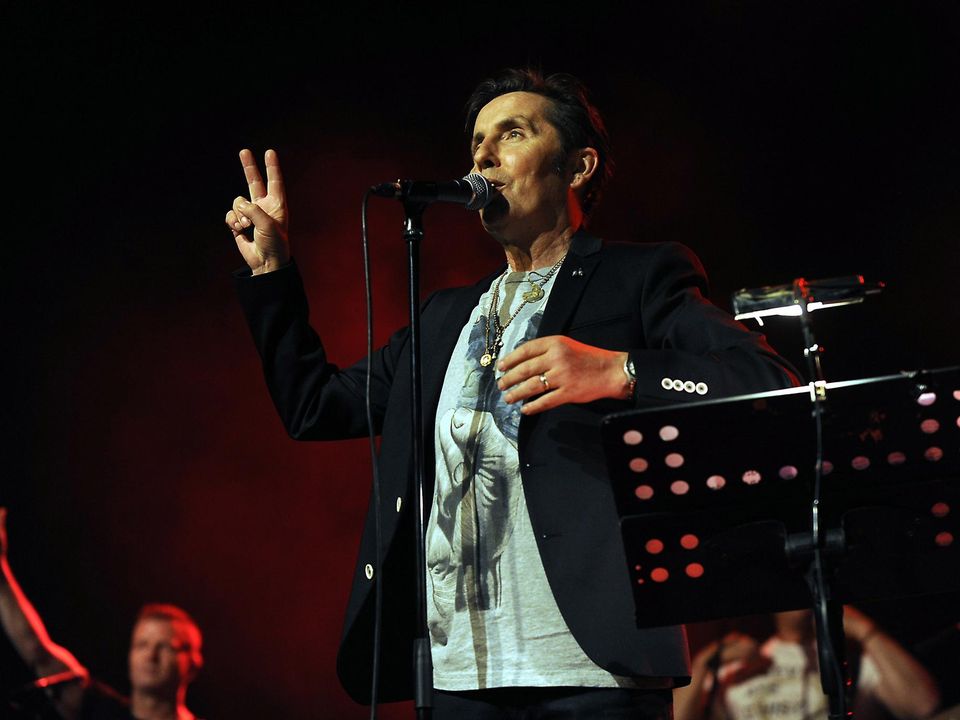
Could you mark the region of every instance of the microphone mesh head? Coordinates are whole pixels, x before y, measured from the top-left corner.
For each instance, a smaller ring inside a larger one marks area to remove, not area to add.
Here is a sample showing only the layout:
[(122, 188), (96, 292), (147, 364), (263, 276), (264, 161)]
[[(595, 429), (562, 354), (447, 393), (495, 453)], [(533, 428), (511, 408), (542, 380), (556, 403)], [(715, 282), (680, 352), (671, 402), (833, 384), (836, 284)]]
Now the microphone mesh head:
[(462, 179), (469, 183), (473, 192), (473, 197), (469, 203), (464, 207), (469, 210), (479, 210), (487, 206), (494, 199), (495, 195), (493, 187), (489, 181), (481, 175), (477, 173), (470, 173)]

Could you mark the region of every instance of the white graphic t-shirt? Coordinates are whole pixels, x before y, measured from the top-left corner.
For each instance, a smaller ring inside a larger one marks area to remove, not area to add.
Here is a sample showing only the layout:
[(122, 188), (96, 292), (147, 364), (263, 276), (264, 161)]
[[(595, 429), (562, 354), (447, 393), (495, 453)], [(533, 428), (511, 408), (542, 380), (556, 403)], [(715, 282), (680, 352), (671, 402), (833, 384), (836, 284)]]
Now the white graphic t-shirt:
[[(502, 373), (496, 370), (497, 362), (520, 344), (536, 337), (555, 277), (547, 271), (510, 272), (494, 281), (479, 302), (462, 331), (447, 370), (435, 418), (436, 485), (427, 532), (428, 615), (434, 666), (434, 686), (447, 691), (514, 686), (577, 686), (612, 687), (631, 685), (631, 680), (614, 677), (591, 662), (569, 632), (549, 588), (530, 522), (520, 477), (517, 443), (521, 403), (507, 405), (495, 383)], [(494, 347), (496, 327), (488, 320), (495, 287), (500, 323), (506, 326), (496, 358), (485, 368), (480, 358)]]

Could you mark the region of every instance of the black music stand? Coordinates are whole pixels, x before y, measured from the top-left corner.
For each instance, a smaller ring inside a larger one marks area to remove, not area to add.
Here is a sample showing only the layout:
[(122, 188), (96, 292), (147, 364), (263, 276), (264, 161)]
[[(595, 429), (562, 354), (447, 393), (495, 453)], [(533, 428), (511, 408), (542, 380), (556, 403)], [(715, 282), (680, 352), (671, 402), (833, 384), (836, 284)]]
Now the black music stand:
[[(812, 410), (814, 386), (607, 415), (601, 427), (641, 628), (822, 605), (825, 615), (817, 615), (823, 688), (833, 701), (844, 685), (823, 666), (825, 646), (842, 646), (842, 603), (960, 589), (960, 367), (821, 385), (823, 461), (818, 544), (811, 535), (810, 508), (817, 452)], [(827, 580), (825, 597), (819, 599), (811, 576), (814, 554)]]

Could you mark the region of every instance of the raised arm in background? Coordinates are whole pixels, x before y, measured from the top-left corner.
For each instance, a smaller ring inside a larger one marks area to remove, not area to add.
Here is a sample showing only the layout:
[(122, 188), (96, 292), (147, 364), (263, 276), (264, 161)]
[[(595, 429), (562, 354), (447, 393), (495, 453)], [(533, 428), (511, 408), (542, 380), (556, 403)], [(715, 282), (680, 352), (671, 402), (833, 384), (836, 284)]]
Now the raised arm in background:
[(6, 530), (6, 508), (0, 508), (0, 625), (15, 649), (37, 678), (45, 678), (64, 673), (70, 673), (80, 676), (84, 682), (72, 682), (51, 686), (50, 698), (60, 715), (67, 720), (77, 717), (81, 706), (84, 688), (89, 676), (88, 672), (69, 651), (52, 641), (38, 613), (24, 593), (11, 570), (8, 558), (8, 540)]

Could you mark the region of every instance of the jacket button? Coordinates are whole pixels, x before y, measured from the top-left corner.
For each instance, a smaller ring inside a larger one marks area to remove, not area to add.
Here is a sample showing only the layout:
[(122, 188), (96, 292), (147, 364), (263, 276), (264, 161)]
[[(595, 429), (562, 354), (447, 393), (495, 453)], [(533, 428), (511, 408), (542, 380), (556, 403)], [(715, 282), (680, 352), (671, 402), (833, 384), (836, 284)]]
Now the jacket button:
[(671, 390), (673, 382), (671, 378), (664, 377), (661, 381), (661, 387), (666, 390)]
[(365, 565), (364, 572), (367, 579), (370, 580), (374, 577), (374, 567), (369, 563)]
[(696, 384), (695, 388), (696, 394), (704, 395), (708, 393), (708, 387), (706, 383), (701, 382)]
[(692, 381), (686, 381), (683, 386), (684, 391), (688, 393), (694, 393), (696, 388), (696, 384)]
[(672, 383), (672, 389), (676, 391), (682, 391), (684, 386), (684, 382), (678, 379), (674, 379)]

